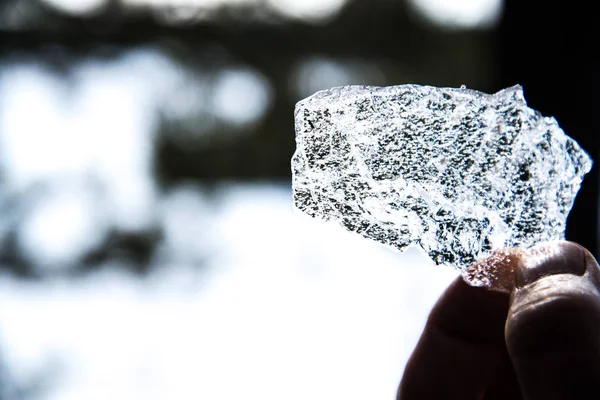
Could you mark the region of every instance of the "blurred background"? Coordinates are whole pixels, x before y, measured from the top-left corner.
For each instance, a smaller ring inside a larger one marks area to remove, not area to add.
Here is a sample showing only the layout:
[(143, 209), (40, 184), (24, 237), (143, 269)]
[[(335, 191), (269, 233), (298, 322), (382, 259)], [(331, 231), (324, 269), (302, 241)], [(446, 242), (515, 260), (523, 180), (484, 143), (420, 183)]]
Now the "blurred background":
[[(472, 88), (490, 93), (520, 83), (530, 106), (550, 115), (596, 159), (598, 154), (599, 67), (595, 54), (598, 31), (591, 3), (500, 0), (5, 0), (0, 3), (0, 400), (29, 399), (391, 399), (432, 304), (457, 273), (435, 266), (416, 249), (400, 254), (329, 225), (291, 213), (290, 159), (294, 149), (293, 107), (297, 101), (322, 89), (348, 84), (387, 85), (411, 83)], [(568, 223), (567, 238), (582, 243), (597, 255), (598, 177), (595, 167), (585, 180)]]

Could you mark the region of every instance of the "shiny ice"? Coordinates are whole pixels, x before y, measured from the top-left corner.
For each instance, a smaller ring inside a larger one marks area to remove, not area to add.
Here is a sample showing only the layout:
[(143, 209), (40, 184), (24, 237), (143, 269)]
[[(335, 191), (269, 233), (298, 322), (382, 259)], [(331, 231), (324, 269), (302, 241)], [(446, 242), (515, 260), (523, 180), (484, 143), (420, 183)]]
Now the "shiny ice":
[(348, 86), (319, 92), (299, 102), (295, 108), (296, 149), (292, 161), (294, 207), (310, 216), (334, 222), (361, 235), (401, 250), (417, 244), (438, 264), (450, 265), (460, 270), (494, 250), (513, 247), (528, 247), (539, 242), (564, 238), (566, 219), (584, 176), (591, 169), (592, 161), (576, 142), (562, 131), (554, 118), (545, 117), (527, 106), (520, 86), (511, 87), (491, 95), (464, 88), (442, 88), (414, 85), (386, 87)]

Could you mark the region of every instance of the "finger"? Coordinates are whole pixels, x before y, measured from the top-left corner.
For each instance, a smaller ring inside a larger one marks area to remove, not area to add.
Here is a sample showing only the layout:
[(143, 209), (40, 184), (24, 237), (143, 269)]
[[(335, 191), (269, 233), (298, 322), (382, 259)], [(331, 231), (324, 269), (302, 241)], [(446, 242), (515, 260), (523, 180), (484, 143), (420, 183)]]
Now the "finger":
[(485, 394), (482, 400), (521, 400), (523, 399), (518, 381), (507, 350), (505, 349), (496, 368), (485, 390)]
[(572, 242), (556, 242), (539, 246), (525, 254), (516, 270), (516, 287), (511, 296), (511, 305), (506, 326), (506, 344), (524, 396), (527, 400), (576, 399), (589, 398), (590, 394), (597, 392), (597, 384), (600, 380), (600, 271), (592, 255), (582, 247)]
[(509, 296), (503, 293), (493, 292), (483, 288), (471, 287), (459, 277), (444, 293), (432, 310), (423, 333), (407, 364), (398, 392), (398, 399), (405, 400), (482, 399), (486, 386), (505, 350), (504, 333), (504, 326), (508, 310)]

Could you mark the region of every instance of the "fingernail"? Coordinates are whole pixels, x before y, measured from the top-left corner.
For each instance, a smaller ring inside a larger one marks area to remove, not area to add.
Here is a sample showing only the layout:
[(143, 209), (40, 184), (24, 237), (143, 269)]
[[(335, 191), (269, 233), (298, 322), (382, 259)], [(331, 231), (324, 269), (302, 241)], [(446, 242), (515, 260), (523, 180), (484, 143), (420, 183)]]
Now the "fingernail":
[(560, 241), (539, 244), (525, 251), (516, 270), (516, 283), (517, 287), (523, 287), (528, 284), (532, 283), (543, 277), (552, 275), (563, 274), (569, 274), (583, 276), (586, 270), (585, 255), (585, 250), (580, 246), (572, 242)]

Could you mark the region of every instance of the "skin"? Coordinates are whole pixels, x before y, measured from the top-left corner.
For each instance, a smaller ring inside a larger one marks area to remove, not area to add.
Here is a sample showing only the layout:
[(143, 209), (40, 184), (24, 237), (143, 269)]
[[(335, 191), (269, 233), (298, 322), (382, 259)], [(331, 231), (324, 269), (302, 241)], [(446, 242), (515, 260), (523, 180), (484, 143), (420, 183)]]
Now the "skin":
[(577, 243), (561, 241), (542, 244), (525, 253), (514, 267), (513, 283), (509, 294), (469, 286), (460, 278), (454, 281), (439, 299), (431, 312), (421, 337), (407, 365), (398, 390), (397, 400), (453, 399), (468, 400), (564, 400), (596, 398), (600, 382), (600, 269), (594, 257)]

